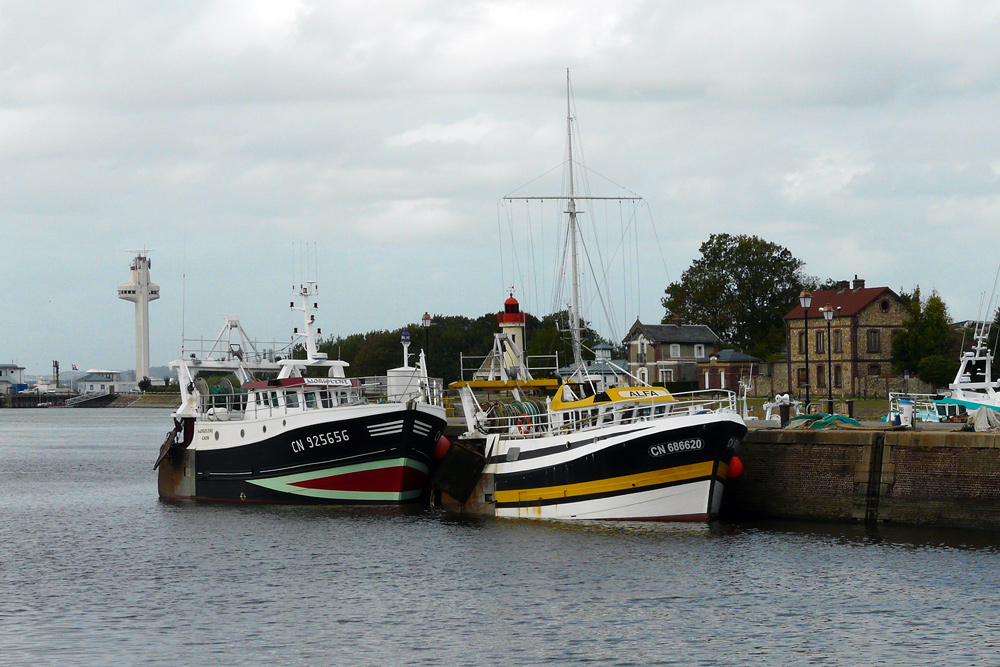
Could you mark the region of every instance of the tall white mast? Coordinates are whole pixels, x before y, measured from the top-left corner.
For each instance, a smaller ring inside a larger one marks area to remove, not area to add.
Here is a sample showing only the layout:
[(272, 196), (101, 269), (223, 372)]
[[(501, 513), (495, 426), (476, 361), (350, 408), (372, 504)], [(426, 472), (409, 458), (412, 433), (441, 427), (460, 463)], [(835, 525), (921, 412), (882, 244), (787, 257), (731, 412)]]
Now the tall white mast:
[(503, 200), (567, 200), (568, 227), (567, 231), (569, 244), (571, 281), (571, 301), (569, 308), (571, 339), (574, 362), (577, 368), (582, 368), (582, 339), (580, 293), (580, 281), (578, 251), (578, 242), (583, 242), (578, 237), (578, 211), (576, 205), (577, 199), (590, 200), (612, 200), (616, 201), (641, 200), (641, 197), (625, 197), (577, 196), (575, 192), (573, 155), (572, 114), (570, 75), (567, 68), (567, 119), (568, 171), (569, 190), (568, 195), (550, 196), (505, 196)]
[(569, 218), (568, 225), (568, 232), (570, 239), (571, 261), (572, 296), (570, 312), (570, 322), (574, 363), (577, 368), (582, 368), (582, 341), (579, 318), (580, 313), (579, 294), (579, 278), (577, 248), (577, 227), (575, 197), (573, 173), (572, 132), (572, 117), (570, 97), (570, 74), (567, 68), (567, 127), (569, 182), (568, 211)]

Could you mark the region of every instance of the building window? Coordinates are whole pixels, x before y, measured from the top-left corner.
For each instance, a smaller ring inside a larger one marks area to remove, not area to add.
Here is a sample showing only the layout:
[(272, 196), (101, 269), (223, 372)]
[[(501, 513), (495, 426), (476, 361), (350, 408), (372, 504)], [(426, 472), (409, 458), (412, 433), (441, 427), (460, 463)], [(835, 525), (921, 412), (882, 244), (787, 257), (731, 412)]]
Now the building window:
[(696, 358), (703, 358), (705, 355), (705, 346), (702, 344), (696, 344), (694, 349), (694, 353)]
[(832, 333), (832, 340), (833, 352), (840, 353), (842, 352), (842, 332), (839, 330), (834, 330)]
[(836, 388), (843, 388), (842, 366), (838, 365), (834, 367), (834, 377), (833, 381)]
[(659, 369), (659, 380), (661, 384), (670, 383), (674, 381), (674, 369)]
[(870, 364), (868, 367), (868, 376), (876, 376), (880, 375), (881, 370), (879, 364)]
[(646, 340), (640, 336), (637, 342), (637, 363), (646, 363), (647, 359), (647, 350), (648, 344)]
[(820, 388), (826, 388), (826, 378), (824, 366), (820, 365), (817, 368), (817, 386)]
[(645, 368), (639, 368), (637, 374), (638, 379), (641, 384), (648, 384), (648, 370)]
[(817, 353), (825, 353), (825, 336), (823, 331), (817, 331), (815, 338), (815, 349)]
[(799, 368), (797, 372), (798, 387), (803, 387), (807, 386), (808, 382), (808, 372), (806, 368)]
[(669, 349), (671, 358), (676, 358), (680, 357), (680, 344), (671, 344)]
[(867, 331), (867, 347), (866, 351), (869, 353), (877, 353), (881, 352), (880, 339), (880, 331), (878, 330), (872, 329)]
[(798, 332), (798, 352), (801, 354), (805, 353), (806, 349), (805, 348), (806, 344), (805, 343), (805, 332)]

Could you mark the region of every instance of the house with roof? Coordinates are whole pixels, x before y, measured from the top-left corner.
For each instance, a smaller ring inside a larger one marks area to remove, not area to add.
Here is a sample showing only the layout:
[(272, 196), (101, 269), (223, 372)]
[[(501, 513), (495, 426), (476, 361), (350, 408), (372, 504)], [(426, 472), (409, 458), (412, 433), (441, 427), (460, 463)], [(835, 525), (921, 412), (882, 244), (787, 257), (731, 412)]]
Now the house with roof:
[(0, 394), (5, 394), (16, 393), (28, 389), (24, 379), (24, 372), (25, 368), (11, 362), (10, 364), (0, 364)]
[(629, 372), (641, 381), (660, 385), (673, 382), (697, 382), (699, 378), (699, 362), (708, 361), (711, 356), (718, 354), (722, 341), (707, 325), (684, 324), (676, 317), (670, 324), (643, 324), (638, 318), (622, 341), (626, 347)]
[(740, 381), (751, 382), (763, 373), (763, 361), (757, 357), (732, 349), (724, 349), (713, 355), (706, 360), (699, 361), (699, 389), (725, 389), (738, 392), (740, 388)]
[[(784, 316), (788, 337), (787, 374), (790, 391), (804, 394), (808, 388), (811, 398), (820, 399), (830, 394), (830, 384), (833, 396), (882, 396), (893, 389), (891, 362), (893, 335), (900, 330), (907, 315), (907, 304), (889, 287), (867, 287), (864, 280), (855, 277), (854, 281), (840, 281), (835, 289), (813, 291), (808, 309), (799, 304)], [(829, 320), (824, 315), (829, 312), (833, 313)]]
[(589, 379), (602, 390), (613, 386), (618, 382), (627, 381), (624, 371), (628, 369), (628, 362), (624, 359), (611, 359), (615, 348), (605, 343), (594, 346), (595, 359), (582, 361), (582, 374), (575, 363), (558, 369), (559, 375), (563, 378), (583, 377)]
[(91, 369), (75, 381), (76, 390), (82, 394), (106, 394), (125, 393), (138, 390), (137, 382), (124, 380), (121, 371), (113, 370)]

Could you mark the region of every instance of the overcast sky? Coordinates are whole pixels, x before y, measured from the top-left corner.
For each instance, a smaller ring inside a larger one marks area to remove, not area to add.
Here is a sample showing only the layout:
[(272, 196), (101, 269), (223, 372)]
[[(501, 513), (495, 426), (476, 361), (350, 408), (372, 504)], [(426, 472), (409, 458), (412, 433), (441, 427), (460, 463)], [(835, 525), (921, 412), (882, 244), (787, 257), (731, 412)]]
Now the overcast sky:
[(646, 1), (553, 2), (245, 0), (59, 2), (0, 0), (0, 362), (17, 361), (31, 373), (48, 373), (54, 358), (63, 366), (134, 368), (133, 305), (117, 299), (116, 287), (128, 278), (129, 249), (148, 247), (162, 298), (150, 305), (152, 364), (159, 365), (179, 356), (181, 333), (214, 337), (230, 312), (256, 337), (286, 339), (294, 322), (286, 306), (304, 267), (292, 258), (299, 244), (315, 244), (323, 335), (399, 327), (429, 313), (474, 316), (499, 309), (511, 282), (538, 315), (549, 306), (500, 259), (498, 200), (562, 163), (565, 149), (566, 72), (569, 68), (587, 167), (644, 197), (657, 233), (638, 237), (644, 253), (656, 248), (656, 260), (643, 259), (639, 317), (653, 323), (663, 315), (658, 301), (667, 282), (678, 278), (711, 233), (751, 233), (786, 246), (819, 278), (866, 278), (868, 285), (939, 290), (955, 319), (973, 318), (998, 269), (996, 231), (1000, 213), (1000, 2)]

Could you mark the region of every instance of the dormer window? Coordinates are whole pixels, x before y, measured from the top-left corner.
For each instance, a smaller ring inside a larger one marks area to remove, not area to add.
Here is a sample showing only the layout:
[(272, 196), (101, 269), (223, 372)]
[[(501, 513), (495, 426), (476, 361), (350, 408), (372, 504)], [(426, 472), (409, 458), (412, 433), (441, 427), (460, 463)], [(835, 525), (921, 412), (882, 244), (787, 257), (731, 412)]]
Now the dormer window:
[(680, 348), (680, 344), (671, 344), (669, 349), (671, 358), (679, 358), (681, 355)]
[(705, 346), (702, 344), (696, 344), (694, 348), (694, 353), (696, 358), (703, 358), (705, 355)]

